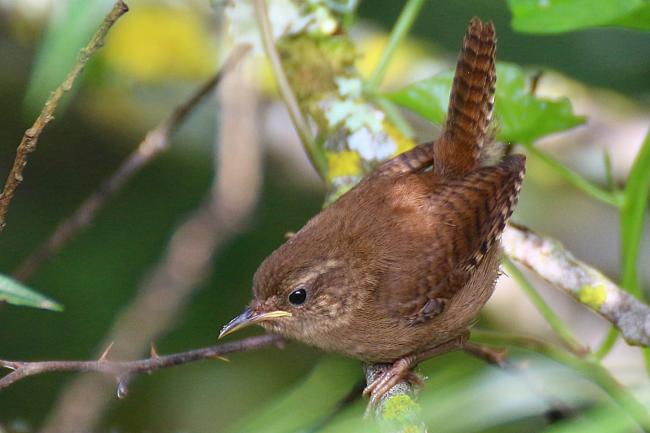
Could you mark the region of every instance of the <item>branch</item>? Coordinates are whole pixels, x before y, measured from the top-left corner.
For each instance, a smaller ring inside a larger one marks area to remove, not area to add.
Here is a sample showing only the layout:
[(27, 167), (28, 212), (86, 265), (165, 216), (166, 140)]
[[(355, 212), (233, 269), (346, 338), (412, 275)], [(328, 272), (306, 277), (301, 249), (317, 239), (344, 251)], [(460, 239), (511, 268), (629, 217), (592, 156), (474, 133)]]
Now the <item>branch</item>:
[(214, 89), (228, 72), (239, 63), (250, 47), (246, 45), (240, 45), (234, 49), (220, 70), (211, 78), (202, 85), (183, 103), (174, 109), (171, 114), (152, 130), (148, 132), (138, 146), (108, 179), (86, 198), (74, 213), (61, 222), (47, 240), (38, 247), (23, 261), (14, 274), (15, 278), (23, 281), (31, 277), (38, 267), (48, 260), (62, 248), (64, 244), (88, 226), (100, 210), (105, 206), (108, 201), (120, 191), (129, 180), (158, 155), (168, 149), (170, 137), (175, 133), (188, 116)]
[(29, 154), (36, 150), (38, 140), (44, 128), (52, 119), (59, 102), (65, 93), (71, 89), (76, 79), (92, 56), (103, 44), (107, 33), (116, 21), (130, 9), (122, 0), (118, 0), (106, 17), (89, 42), (80, 52), (77, 61), (65, 79), (50, 95), (46, 101), (44, 107), (31, 128), (26, 130), (17, 149), (15, 160), (5, 183), (4, 189), (0, 195), (0, 232), (4, 229), (6, 222), (6, 215), (17, 188), (23, 180), (23, 171), (27, 163)]
[(650, 307), (623, 290), (596, 269), (577, 259), (556, 240), (540, 235), (525, 227), (510, 223), (503, 235), (503, 245), (506, 252), (511, 258), (536, 272), (542, 278), (571, 296), (579, 302), (599, 314), (618, 328), (628, 344), (635, 345), (650, 346)]
[(268, 334), (260, 336), (252, 337), (236, 341), (164, 356), (159, 356), (153, 348), (149, 358), (131, 361), (111, 361), (106, 358), (112, 346), (110, 346), (97, 361), (54, 361), (32, 362), (0, 360), (0, 366), (14, 371), (0, 379), (0, 389), (6, 388), (21, 380), (31, 376), (47, 373), (64, 371), (97, 372), (114, 377), (118, 386), (118, 395), (121, 399), (127, 395), (129, 383), (135, 376), (161, 369), (168, 368), (199, 361), (214, 359), (219, 359), (228, 354), (255, 350), (271, 346), (283, 347), (283, 338), (277, 335)]
[[(414, 398), (415, 393), (412, 385), (408, 381), (403, 380), (391, 388), (381, 399), (375, 410), (374, 415), (381, 423), (386, 425), (386, 430), (392, 432), (402, 432), (427, 433), (427, 429), (421, 417), (421, 408)], [(385, 371), (391, 368), (392, 364), (365, 364), (364, 368), (367, 386), (371, 385)], [(367, 415), (371, 409), (369, 405), (366, 414)]]

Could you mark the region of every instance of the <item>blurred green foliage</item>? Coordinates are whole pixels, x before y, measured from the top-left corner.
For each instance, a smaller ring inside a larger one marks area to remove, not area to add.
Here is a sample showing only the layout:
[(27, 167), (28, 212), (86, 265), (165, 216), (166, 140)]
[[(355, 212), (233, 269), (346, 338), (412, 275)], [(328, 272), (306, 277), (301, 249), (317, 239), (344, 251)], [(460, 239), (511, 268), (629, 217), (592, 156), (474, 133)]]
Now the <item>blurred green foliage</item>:
[(555, 33), (564, 32), (599, 26), (615, 26), (626, 27), (641, 30), (650, 30), (650, 4), (644, 0), (508, 0), (508, 5), (513, 15), (512, 26), (516, 31), (531, 33)]
[[(88, 41), (114, 3), (112, 0), (67, 0), (53, 3), (47, 26), (41, 38), (34, 64), (31, 70), (30, 84), (25, 96), (25, 106), (30, 117), (41, 111), (43, 102), (52, 90), (62, 82), (78, 57), (79, 51)], [(68, 101), (69, 95), (64, 101)]]
[[(498, 83), (495, 99), (495, 116), (497, 120), (497, 139), (513, 143), (531, 143), (543, 136), (572, 128), (585, 122), (585, 117), (573, 115), (570, 101), (566, 98), (555, 100), (537, 97), (531, 93), (530, 80), (521, 67), (506, 63), (498, 63), (497, 68)], [(426, 119), (437, 124), (442, 124), (446, 116), (449, 97), (454, 71), (448, 71), (413, 84), (388, 95), (390, 100), (415, 112)]]
[[(617, 27), (588, 28), (581, 31), (538, 35), (517, 32), (512, 26), (512, 13), (504, 2), (479, 0), (452, 1), (448, 0), (428, 0), (424, 5), (413, 27), (411, 34), (426, 41), (430, 41), (451, 53), (456, 53), (459, 48), (459, 29), (464, 29), (470, 18), (476, 16), (493, 21), (497, 29), (499, 41), (497, 55), (500, 60), (523, 65), (542, 66), (546, 69), (557, 70), (589, 85), (605, 87), (624, 92), (632, 97), (646, 101), (650, 100), (650, 82), (647, 78), (650, 73), (650, 46), (647, 33), (631, 31)], [(391, 28), (404, 3), (392, 0), (360, 1), (359, 16), (370, 18), (385, 28)], [(571, 15), (575, 20), (592, 11), (590, 6)], [(633, 18), (648, 23), (648, 18), (641, 9)], [(546, 0), (537, 0), (540, 5)]]

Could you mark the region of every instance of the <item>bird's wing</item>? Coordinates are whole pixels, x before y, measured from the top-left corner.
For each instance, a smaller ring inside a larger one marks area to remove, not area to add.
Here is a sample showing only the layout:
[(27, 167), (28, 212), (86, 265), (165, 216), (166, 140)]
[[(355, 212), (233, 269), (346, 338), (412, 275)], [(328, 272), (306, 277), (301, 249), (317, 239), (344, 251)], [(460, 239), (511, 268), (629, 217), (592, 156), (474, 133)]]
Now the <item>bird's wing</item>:
[(409, 270), (409, 276), (397, 271), (394, 278), (378, 296), (390, 312), (411, 322), (422, 322), (442, 312), (448, 299), (452, 298), (467, 282), (486, 254), (499, 239), (516, 203), (525, 168), (525, 158), (521, 155), (510, 155), (496, 166), (482, 167), (463, 177), (441, 181), (435, 188), (428, 217), (435, 222), (433, 232), (429, 236), (432, 240), (424, 250), (414, 253), (424, 255), (417, 269)]

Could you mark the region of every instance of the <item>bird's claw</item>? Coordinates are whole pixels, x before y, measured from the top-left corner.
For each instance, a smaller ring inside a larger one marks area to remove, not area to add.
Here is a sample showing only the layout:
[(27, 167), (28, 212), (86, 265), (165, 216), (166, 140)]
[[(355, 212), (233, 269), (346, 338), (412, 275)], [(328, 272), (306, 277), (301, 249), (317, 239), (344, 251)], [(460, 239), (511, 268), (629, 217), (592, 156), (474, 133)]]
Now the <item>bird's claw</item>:
[(363, 390), (363, 395), (370, 398), (366, 412), (367, 415), (378, 408), (383, 397), (396, 385), (402, 381), (406, 381), (413, 385), (421, 386), (424, 382), (424, 378), (411, 370), (414, 363), (414, 359), (409, 357), (398, 360), (388, 369), (382, 373), (370, 384)]

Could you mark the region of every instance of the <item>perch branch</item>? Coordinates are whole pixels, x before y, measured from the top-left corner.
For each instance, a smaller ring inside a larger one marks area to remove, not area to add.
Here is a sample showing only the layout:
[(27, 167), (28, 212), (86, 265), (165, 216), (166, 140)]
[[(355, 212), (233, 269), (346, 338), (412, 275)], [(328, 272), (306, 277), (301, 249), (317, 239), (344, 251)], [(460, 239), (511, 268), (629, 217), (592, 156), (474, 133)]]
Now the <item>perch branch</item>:
[(29, 154), (36, 150), (38, 140), (44, 128), (54, 117), (55, 110), (64, 94), (71, 89), (76, 79), (92, 56), (103, 44), (108, 31), (119, 18), (128, 11), (128, 7), (122, 0), (118, 0), (94, 34), (89, 42), (80, 52), (77, 61), (62, 83), (48, 97), (41, 112), (32, 126), (26, 130), (17, 149), (15, 159), (0, 196), (0, 232), (5, 228), (8, 209), (17, 188), (23, 180), (23, 171), (27, 163)]
[(228, 72), (239, 63), (250, 47), (246, 45), (240, 45), (234, 49), (220, 70), (211, 78), (202, 85), (183, 103), (174, 109), (170, 115), (149, 132), (145, 136), (138, 146), (108, 179), (84, 200), (74, 213), (60, 223), (49, 238), (32, 252), (21, 264), (14, 274), (15, 278), (23, 281), (31, 277), (37, 268), (59, 251), (65, 243), (89, 225), (96, 215), (111, 198), (118, 193), (131, 178), (158, 155), (168, 149), (170, 138), (205, 97), (210, 94)]
[(650, 307), (623, 290), (596, 269), (577, 259), (556, 240), (538, 234), (527, 228), (510, 223), (503, 234), (503, 245), (506, 252), (512, 259), (531, 269), (541, 277), (568, 294), (612, 323), (619, 330), (626, 341), (632, 345), (650, 346)]
[(47, 373), (64, 371), (97, 372), (114, 377), (118, 387), (118, 397), (126, 397), (129, 383), (135, 376), (161, 369), (173, 367), (203, 360), (218, 359), (228, 354), (255, 350), (275, 345), (280, 347), (284, 341), (279, 335), (267, 334), (231, 342), (164, 356), (159, 356), (153, 349), (150, 358), (131, 361), (113, 361), (106, 359), (111, 346), (106, 350), (98, 360), (88, 361), (54, 361), (32, 362), (0, 360), (0, 367), (14, 370), (0, 379), (0, 389), (6, 388), (21, 380), (31, 376)]
[[(374, 416), (383, 424), (387, 424), (386, 430), (392, 432), (402, 432), (427, 433), (427, 429), (421, 418), (421, 408), (415, 399), (415, 391), (413, 386), (407, 380), (402, 380), (392, 387), (381, 399), (375, 410)], [(364, 369), (367, 385), (369, 386), (387, 370), (391, 368), (392, 364), (365, 364)], [(365, 414), (368, 415), (371, 409), (369, 405)], [(397, 418), (393, 415), (396, 411), (400, 414)]]

